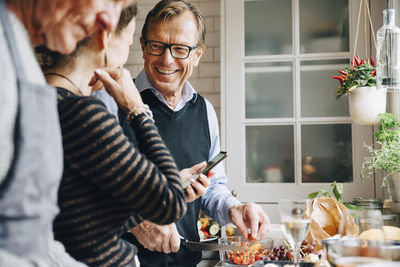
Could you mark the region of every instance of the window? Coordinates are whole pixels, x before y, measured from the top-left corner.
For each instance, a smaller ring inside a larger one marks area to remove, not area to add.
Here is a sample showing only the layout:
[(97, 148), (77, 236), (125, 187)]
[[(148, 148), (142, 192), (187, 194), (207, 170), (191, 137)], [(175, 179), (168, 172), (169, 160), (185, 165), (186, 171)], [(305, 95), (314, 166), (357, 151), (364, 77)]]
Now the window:
[[(361, 163), (366, 152), (363, 148), (364, 142), (372, 142), (372, 127), (352, 124), (348, 114), (348, 106), (346, 96), (336, 101), (333, 92), (338, 85), (330, 76), (337, 74), (337, 69), (347, 66), (352, 55), (359, 0), (224, 0), (223, 5), (224, 14), (223, 25), (224, 36), (222, 48), (225, 52), (221, 62), (223, 66), (222, 93), (223, 102), (222, 118), (223, 141), (230, 156), (227, 162), (227, 171), (229, 178), (229, 185), (238, 192), (238, 198), (243, 201), (254, 201), (265, 205), (267, 210), (283, 197), (301, 198), (312, 192), (323, 188), (327, 189), (332, 181), (345, 182), (347, 200), (351, 200), (353, 196), (374, 197), (374, 182), (366, 180), (361, 181), (359, 177)], [(364, 42), (358, 41), (357, 51), (365, 51)], [(359, 40), (364, 40), (364, 31), (360, 31)]]

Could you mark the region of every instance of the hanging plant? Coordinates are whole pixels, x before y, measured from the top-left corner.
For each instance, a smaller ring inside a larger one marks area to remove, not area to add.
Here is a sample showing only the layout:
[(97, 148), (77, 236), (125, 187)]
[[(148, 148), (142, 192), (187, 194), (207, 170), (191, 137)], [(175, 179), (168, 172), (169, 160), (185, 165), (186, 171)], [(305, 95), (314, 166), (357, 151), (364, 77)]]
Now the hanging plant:
[(361, 178), (372, 176), (378, 169), (388, 172), (382, 179), (382, 188), (386, 185), (388, 176), (396, 172), (400, 172), (400, 131), (398, 130), (400, 126), (400, 120), (395, 118), (392, 113), (379, 114), (380, 122), (379, 131), (373, 135), (376, 139), (376, 144), (370, 146), (364, 145), (371, 154), (371, 156), (365, 158), (362, 165), (361, 174)]
[(374, 61), (372, 57), (367, 60), (360, 58), (357, 54), (351, 62), (351, 66), (347, 67), (343, 70), (338, 71), (342, 76), (332, 76), (332, 78), (339, 80), (340, 84), (335, 91), (336, 100), (338, 99), (343, 95), (348, 93), (358, 87), (369, 87), (376, 86), (376, 69)]
[(347, 67), (343, 70), (339, 70), (340, 76), (331, 76), (335, 79), (339, 80), (340, 84), (335, 91), (336, 99), (339, 99), (342, 95), (347, 94), (349, 97), (349, 110), (350, 116), (354, 122), (360, 125), (376, 125), (379, 121), (378, 115), (381, 113), (385, 113), (386, 109), (386, 90), (377, 90), (376, 85), (376, 70), (375, 63), (372, 57), (368, 59), (361, 58), (357, 55), (352, 59), (350, 67)]

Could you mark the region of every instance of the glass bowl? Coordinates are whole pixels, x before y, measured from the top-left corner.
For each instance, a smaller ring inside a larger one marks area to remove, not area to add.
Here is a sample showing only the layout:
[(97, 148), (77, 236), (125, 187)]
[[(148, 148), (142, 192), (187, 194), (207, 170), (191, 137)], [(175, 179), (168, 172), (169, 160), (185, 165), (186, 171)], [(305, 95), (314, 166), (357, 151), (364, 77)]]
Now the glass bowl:
[(231, 245), (245, 247), (245, 250), (219, 250), (220, 259), (226, 263), (233, 264), (242, 265), (246, 265), (251, 264), (258, 260), (265, 259), (263, 258), (274, 246), (274, 241), (272, 238), (266, 237), (260, 240), (256, 240), (250, 241), (245, 239), (241, 236), (229, 236), (225, 237), (218, 238), (218, 244), (223, 245)]
[(339, 257), (339, 251), (338, 253), (339, 248), (338, 246), (340, 238), (339, 236), (334, 236), (334, 237), (323, 239), (322, 242), (324, 253), (328, 262), (332, 265), (335, 263), (335, 259)]
[(391, 240), (382, 241), (370, 240), (363, 240), (356, 238), (339, 238), (335, 237), (322, 240), (325, 254), (329, 263), (332, 264), (337, 264), (342, 261), (349, 260), (355, 262), (370, 262), (383, 260), (400, 261), (400, 242)]

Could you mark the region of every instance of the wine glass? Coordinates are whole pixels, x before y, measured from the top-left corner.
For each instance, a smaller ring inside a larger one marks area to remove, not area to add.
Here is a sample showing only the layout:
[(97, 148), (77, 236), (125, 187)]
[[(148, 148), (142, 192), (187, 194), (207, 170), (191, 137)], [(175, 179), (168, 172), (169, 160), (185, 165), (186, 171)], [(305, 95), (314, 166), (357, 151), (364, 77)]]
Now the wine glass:
[(298, 263), (298, 259), (300, 251), (300, 246), (308, 231), (309, 225), (311, 220), (307, 211), (307, 203), (311, 200), (300, 200), (284, 199), (279, 200), (279, 206), (281, 221), (283, 225), (283, 229), (290, 244), (293, 249), (293, 254), (294, 262), (295, 266), (299, 266)]

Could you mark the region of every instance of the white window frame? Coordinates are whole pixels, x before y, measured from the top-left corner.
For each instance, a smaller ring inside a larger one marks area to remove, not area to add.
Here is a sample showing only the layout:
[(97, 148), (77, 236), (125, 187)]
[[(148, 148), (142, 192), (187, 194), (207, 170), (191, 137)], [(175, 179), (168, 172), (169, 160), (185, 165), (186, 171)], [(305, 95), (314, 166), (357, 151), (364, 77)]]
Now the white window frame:
[[(231, 154), (226, 162), (226, 166), (228, 177), (228, 184), (230, 188), (236, 190), (241, 201), (253, 201), (267, 206), (276, 204), (279, 199), (285, 197), (300, 198), (305, 197), (308, 193), (321, 189), (329, 189), (329, 183), (307, 183), (303, 184), (298, 181), (301, 176), (301, 152), (296, 145), (301, 142), (298, 132), (302, 122), (313, 123), (347, 123), (351, 121), (349, 117), (314, 118), (298, 120), (299, 117), (286, 121), (295, 126), (295, 174), (296, 180), (295, 184), (281, 183), (277, 184), (271, 183), (246, 183), (245, 176), (245, 125), (267, 125), (282, 122), (282, 120), (265, 119), (261, 120), (245, 119), (244, 94), (244, 63), (271, 60), (291, 60), (294, 56), (278, 56), (244, 57), (244, 0), (221, 0), (221, 126), (222, 146)], [(360, 181), (360, 170), (363, 159), (368, 154), (363, 146), (365, 142), (370, 144), (373, 140), (372, 136), (373, 126), (359, 126), (352, 123), (352, 130), (353, 174), (354, 182), (345, 184), (344, 201), (351, 201), (354, 196), (369, 198), (382, 196), (381, 190), (377, 190), (379, 186), (374, 179)], [(295, 101), (300, 101), (300, 96), (298, 95), (300, 68), (298, 59), (335, 59), (339, 56), (351, 58), (354, 44), (354, 39), (357, 22), (358, 9), (360, 0), (350, 0), (350, 52), (342, 53), (295, 55), (295, 59), (293, 67), (295, 72), (294, 86), (296, 86), (295, 92)], [(293, 43), (297, 54), (299, 50), (299, 24), (298, 12), (299, 0), (292, 0), (293, 20)], [(364, 39), (364, 29), (360, 27), (357, 51), (365, 52)], [(300, 113), (300, 103), (295, 103), (297, 117)]]

